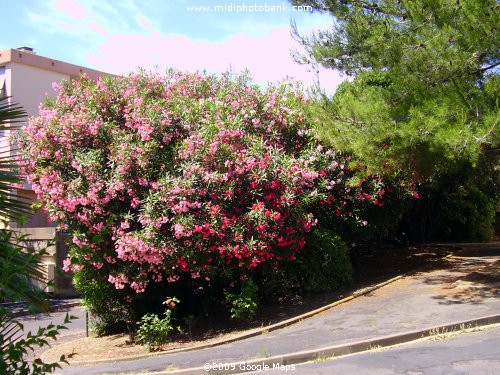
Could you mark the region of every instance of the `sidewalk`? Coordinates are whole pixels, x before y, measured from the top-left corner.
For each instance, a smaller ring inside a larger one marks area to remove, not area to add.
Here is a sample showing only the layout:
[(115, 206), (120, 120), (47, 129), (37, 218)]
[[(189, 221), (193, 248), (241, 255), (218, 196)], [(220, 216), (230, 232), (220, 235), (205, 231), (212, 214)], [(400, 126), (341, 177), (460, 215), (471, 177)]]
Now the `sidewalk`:
[(305, 352), (312, 359), (315, 353), (320, 354), (324, 348), (333, 346), (344, 347), (354, 343), (367, 342), (375, 338), (412, 332), (414, 336), (451, 323), (472, 321), (489, 316), (478, 324), (499, 321), (500, 307), (499, 289), (500, 281), (500, 247), (497, 243), (481, 247), (467, 246), (452, 257), (448, 258), (441, 269), (428, 272), (423, 271), (400, 279), (367, 295), (359, 297), (290, 326), (254, 337), (239, 341), (200, 350), (165, 354), (154, 357), (104, 364), (94, 361), (90, 366), (78, 367), (74, 365), (63, 369), (63, 374), (139, 373), (160, 371), (171, 374), (179, 373), (206, 374), (202, 366), (206, 363), (225, 363), (278, 358), (293, 358), (292, 353)]

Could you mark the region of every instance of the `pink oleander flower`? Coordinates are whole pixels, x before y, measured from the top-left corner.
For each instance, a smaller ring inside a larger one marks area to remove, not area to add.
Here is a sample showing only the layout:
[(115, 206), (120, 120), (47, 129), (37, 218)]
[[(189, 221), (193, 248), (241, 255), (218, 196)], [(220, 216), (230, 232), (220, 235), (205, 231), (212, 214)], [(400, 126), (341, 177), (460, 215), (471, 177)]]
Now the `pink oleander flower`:
[(346, 183), (352, 174), (348, 158), (340, 152), (329, 149), (316, 140), (311, 121), (303, 110), (303, 94), (287, 86), (260, 89), (252, 85), (243, 77), (215, 76), (173, 72), (164, 78), (154, 74), (135, 74), (110, 81), (85, 79), (57, 85), (58, 95), (55, 101), (42, 105), (38, 117), (32, 118), (20, 138), (24, 157), (22, 169), (51, 218), (75, 233), (72, 262), (65, 262), (65, 270), (77, 270), (87, 267), (100, 274), (132, 301), (138, 293), (146, 293), (151, 283), (176, 283), (184, 274), (193, 279), (209, 280), (214, 267), (239, 268), (238, 273), (245, 276), (266, 262), (276, 267), (292, 258), (304, 248), (307, 235), (318, 224), (317, 211), (338, 221), (354, 220), (348, 215), (366, 201), (380, 208), (389, 190), (377, 179), (368, 180), (356, 188)]

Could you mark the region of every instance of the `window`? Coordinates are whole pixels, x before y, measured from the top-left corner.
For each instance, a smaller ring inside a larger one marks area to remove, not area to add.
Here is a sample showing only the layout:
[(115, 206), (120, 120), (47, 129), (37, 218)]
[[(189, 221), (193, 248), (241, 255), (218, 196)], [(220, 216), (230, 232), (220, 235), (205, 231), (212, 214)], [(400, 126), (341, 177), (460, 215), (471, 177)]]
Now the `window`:
[(0, 66), (0, 98), (2, 98), (6, 96), (5, 79), (5, 66)]

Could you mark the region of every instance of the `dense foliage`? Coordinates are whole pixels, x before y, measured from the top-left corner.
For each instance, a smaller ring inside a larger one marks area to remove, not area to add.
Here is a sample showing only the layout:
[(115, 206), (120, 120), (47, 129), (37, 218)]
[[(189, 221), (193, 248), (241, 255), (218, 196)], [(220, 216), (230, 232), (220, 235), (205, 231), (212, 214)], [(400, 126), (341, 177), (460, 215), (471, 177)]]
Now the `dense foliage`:
[(57, 99), (42, 106), (39, 117), (32, 119), (20, 142), (26, 157), (24, 169), (35, 191), (51, 217), (73, 233), (73, 247), (66, 268), (74, 270), (76, 283), (83, 295), (100, 301), (89, 306), (92, 312), (132, 321), (139, 318), (131, 310), (144, 308), (145, 304), (136, 302), (153, 293), (159, 293), (161, 299), (184, 282), (193, 290), (216, 288), (224, 290), (251, 276), (261, 265), (274, 269), (291, 260), (304, 248), (307, 234), (318, 224), (313, 212), (321, 207), (322, 214), (353, 226), (366, 224), (361, 217), (365, 205), (380, 205), (385, 191), (382, 181), (376, 178), (353, 182), (348, 155), (325, 148), (315, 139), (311, 123), (303, 114), (307, 104), (299, 92), (289, 85), (270, 87), (263, 91), (249, 83), (246, 77), (228, 75), (221, 77), (171, 72), (165, 77), (152, 74), (140, 74), (116, 79), (106, 78), (95, 81), (85, 78), (62, 85)]
[[(459, 228), (458, 219), (464, 226), (473, 225), (472, 233), (482, 228), (487, 231), (478, 237), (485, 237), (493, 221), (495, 196), (496, 173), (492, 165), (498, 164), (498, 123), (500, 116), (498, 101), (500, 85), (498, 73), (500, 36), (497, 29), (500, 19), (497, 0), (441, 0), (437, 1), (361, 0), (344, 1), (326, 0), (295, 0), (294, 3), (312, 5), (317, 11), (330, 13), (334, 18), (333, 29), (318, 31), (309, 36), (301, 36), (294, 32), (307, 50), (307, 56), (303, 56), (301, 61), (339, 70), (354, 79), (342, 84), (332, 98), (325, 98), (314, 110), (320, 121), (319, 132), (323, 140), (334, 147), (352, 153), (369, 173), (380, 173), (386, 179), (411, 179), (419, 184), (423, 196), (433, 190), (436, 201), (421, 202), (418, 208), (444, 220), (443, 228)], [(484, 220), (473, 219), (470, 215), (477, 215), (442, 191), (437, 191), (442, 187), (457, 198), (461, 196), (471, 199), (470, 204), (482, 207), (478, 210), (485, 215)], [(427, 202), (443, 206), (442, 212), (421, 205)], [(451, 237), (462, 231), (453, 229)], [(451, 216), (444, 212), (453, 212)]]

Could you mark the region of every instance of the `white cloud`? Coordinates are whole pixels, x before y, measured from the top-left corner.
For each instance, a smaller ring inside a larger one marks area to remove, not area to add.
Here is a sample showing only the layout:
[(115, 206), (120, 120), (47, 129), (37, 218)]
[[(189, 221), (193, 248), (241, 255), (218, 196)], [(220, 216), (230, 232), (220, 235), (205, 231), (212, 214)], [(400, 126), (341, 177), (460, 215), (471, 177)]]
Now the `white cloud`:
[[(312, 86), (315, 77), (306, 66), (296, 64), (290, 56), (290, 50), (299, 47), (290, 35), (289, 28), (279, 28), (274, 30), (264, 37), (256, 38), (243, 35), (232, 36), (223, 42), (213, 43), (205, 41), (198, 41), (182, 36), (164, 35), (158, 32), (152, 32), (146, 35), (137, 33), (115, 34), (111, 36), (93, 52), (88, 53), (86, 57), (91, 65), (105, 71), (122, 74), (126, 74), (132, 71), (136, 71), (139, 66), (148, 69), (155, 67), (162, 69), (170, 67), (186, 71), (206, 70), (212, 73), (220, 73), (231, 69), (237, 72), (248, 68), (256, 82), (261, 83), (280, 80), (286, 77), (292, 77), (303, 82), (307, 86)], [(321, 76), (322, 80), (322, 86), (331, 94), (342, 79), (334, 72), (323, 72)]]

